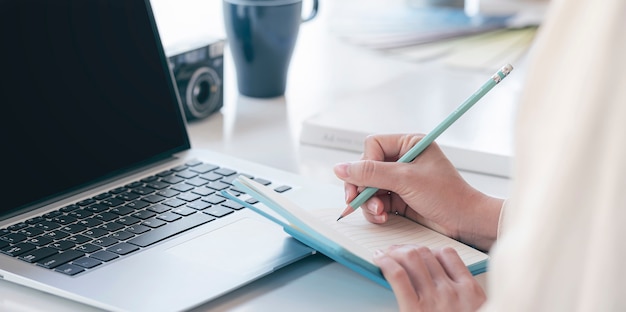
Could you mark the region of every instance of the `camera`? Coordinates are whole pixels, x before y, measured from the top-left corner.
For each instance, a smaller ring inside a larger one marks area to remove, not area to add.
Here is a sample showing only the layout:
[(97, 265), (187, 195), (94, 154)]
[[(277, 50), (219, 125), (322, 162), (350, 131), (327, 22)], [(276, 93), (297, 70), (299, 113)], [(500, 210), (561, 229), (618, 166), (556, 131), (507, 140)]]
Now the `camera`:
[(168, 61), (176, 83), (186, 119), (190, 121), (205, 118), (218, 111), (223, 107), (223, 56), (225, 40), (221, 39), (211, 39), (207, 41), (190, 44), (180, 45), (167, 50)]

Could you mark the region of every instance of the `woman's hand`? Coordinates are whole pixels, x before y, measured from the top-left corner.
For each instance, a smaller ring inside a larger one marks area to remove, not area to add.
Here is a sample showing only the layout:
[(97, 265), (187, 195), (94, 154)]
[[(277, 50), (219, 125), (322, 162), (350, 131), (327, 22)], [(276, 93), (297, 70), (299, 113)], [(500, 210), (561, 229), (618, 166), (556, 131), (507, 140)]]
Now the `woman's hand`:
[(451, 237), (473, 245), (483, 250), (488, 250), (496, 239), (499, 216), (503, 201), (486, 195), (471, 187), (460, 175), (436, 143), (432, 144), (410, 163), (400, 163), (396, 161), (424, 136), (418, 134), (408, 135), (373, 135), (366, 139), (363, 157), (360, 161), (339, 164), (334, 167), (335, 175), (344, 181), (347, 204), (356, 197), (359, 191), (368, 186), (379, 188), (377, 194), (364, 203), (362, 211), (367, 219), (373, 223), (385, 223), (390, 213), (402, 215)]
[(446, 248), (439, 250), (431, 250), (427, 248), (413, 245), (404, 245), (390, 247), (386, 252), (378, 251), (374, 254), (374, 260), (393, 289), (401, 311), (475, 311), (485, 302), (486, 298), (484, 291), (468, 270), (454, 249)]

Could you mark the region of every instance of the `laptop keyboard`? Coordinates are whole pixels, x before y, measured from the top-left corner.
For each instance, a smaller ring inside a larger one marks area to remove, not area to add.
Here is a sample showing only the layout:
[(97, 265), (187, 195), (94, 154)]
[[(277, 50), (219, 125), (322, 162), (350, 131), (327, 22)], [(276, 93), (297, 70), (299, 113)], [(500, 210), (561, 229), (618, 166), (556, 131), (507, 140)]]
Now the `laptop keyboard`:
[[(244, 208), (243, 206), (219, 195), (219, 191), (228, 190), (237, 197), (243, 193), (231, 184), (238, 175), (243, 175), (265, 185), (272, 185), (270, 181), (211, 164), (198, 161), (192, 161), (185, 164), (98, 195), (13, 225), (0, 229), (0, 252), (27, 262), (68, 275), (74, 275), (98, 268), (101, 264), (136, 253), (144, 248), (185, 231), (220, 218), (226, 217)], [(273, 188), (278, 192), (288, 191), (292, 187), (284, 185)], [(256, 200), (249, 198), (247, 202), (255, 204)]]

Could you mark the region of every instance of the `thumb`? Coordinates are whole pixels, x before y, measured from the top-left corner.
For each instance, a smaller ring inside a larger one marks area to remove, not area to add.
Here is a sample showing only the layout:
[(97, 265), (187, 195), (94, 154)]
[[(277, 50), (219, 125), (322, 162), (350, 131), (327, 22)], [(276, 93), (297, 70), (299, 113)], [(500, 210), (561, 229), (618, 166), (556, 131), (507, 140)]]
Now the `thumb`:
[(334, 172), (338, 178), (348, 183), (359, 186), (367, 186), (394, 191), (398, 179), (399, 167), (404, 164), (393, 162), (384, 162), (369, 160), (361, 160), (361, 161), (341, 163), (334, 166)]

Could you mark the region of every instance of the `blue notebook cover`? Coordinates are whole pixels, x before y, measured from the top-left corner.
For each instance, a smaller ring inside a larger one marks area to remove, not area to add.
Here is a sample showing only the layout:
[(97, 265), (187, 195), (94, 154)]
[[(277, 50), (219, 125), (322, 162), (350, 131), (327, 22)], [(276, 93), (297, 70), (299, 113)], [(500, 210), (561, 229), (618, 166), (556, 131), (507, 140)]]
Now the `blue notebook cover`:
[[(305, 221), (301, 219), (277, 202), (276, 199), (272, 199), (271, 196), (280, 196), (276, 193), (268, 196), (268, 192), (274, 193), (274, 191), (255, 182), (245, 177), (239, 177), (232, 182), (235, 186), (274, 211), (284, 219), (284, 221), (251, 204), (225, 191), (220, 192), (222, 195), (258, 213), (279, 225), (283, 227), (284, 231), (299, 241), (382, 286), (390, 289), (390, 286), (377, 266), (347, 249), (339, 243), (328, 238), (314, 229)], [(471, 273), (475, 275), (485, 272), (487, 267), (487, 257), (485, 254), (485, 259), (471, 264), (467, 266)]]

